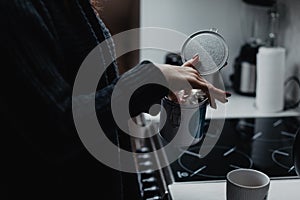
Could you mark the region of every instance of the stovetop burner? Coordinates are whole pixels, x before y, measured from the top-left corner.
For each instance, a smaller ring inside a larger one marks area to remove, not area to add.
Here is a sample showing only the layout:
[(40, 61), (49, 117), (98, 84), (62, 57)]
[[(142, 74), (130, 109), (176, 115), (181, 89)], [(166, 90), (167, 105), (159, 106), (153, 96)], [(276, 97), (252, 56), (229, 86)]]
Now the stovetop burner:
[[(228, 172), (236, 168), (252, 168), (264, 172), (271, 177), (276, 177), (297, 176), (293, 167), (292, 152), (292, 147), (296, 132), (300, 125), (300, 117), (273, 117), (271, 118), (262, 118), (226, 119), (221, 135), (217, 143), (209, 154), (203, 158), (199, 154), (199, 148), (207, 148), (198, 144), (194, 145), (185, 150), (177, 161), (173, 162), (170, 166), (175, 182), (199, 181), (210, 180), (223, 180)], [(211, 123), (208, 119), (206, 124)]]
[(272, 154), (272, 160), (279, 166), (280, 166), (285, 169), (289, 172), (293, 170), (294, 170), (293, 160), (291, 154), (292, 156), (292, 153), (293, 147), (291, 146), (287, 147), (283, 147), (273, 151)]
[(198, 176), (206, 177), (211, 178), (225, 178), (224, 175), (228, 172), (233, 169), (240, 168), (251, 168), (253, 164), (252, 159), (246, 154), (238, 150), (234, 147), (215, 146), (212, 151), (211, 155), (204, 157), (206, 158), (202, 158), (195, 152), (199, 152), (199, 147), (191, 147), (189, 150), (184, 151), (184, 154), (179, 158), (178, 163), (182, 168), (189, 172), (189, 177)]

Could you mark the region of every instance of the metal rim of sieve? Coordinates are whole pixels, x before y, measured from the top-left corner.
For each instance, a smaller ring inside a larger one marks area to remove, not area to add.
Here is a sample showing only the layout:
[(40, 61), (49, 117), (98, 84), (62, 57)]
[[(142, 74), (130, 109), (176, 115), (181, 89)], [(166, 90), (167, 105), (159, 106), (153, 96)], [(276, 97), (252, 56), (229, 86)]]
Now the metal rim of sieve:
[[(182, 46), (181, 51), (181, 58), (183, 63), (192, 58), (185, 58), (185, 52), (187, 44), (197, 36), (198, 36), (201, 34), (211, 34), (215, 36), (217, 36), (213, 38), (217, 38), (219, 42), (220, 42), (223, 44), (225, 51), (226, 52), (223, 52), (225, 56), (223, 58), (222, 62), (215, 68), (205, 73), (199, 71), (200, 74), (202, 75), (206, 75), (214, 73), (222, 69), (227, 63), (229, 55), (229, 50), (224, 38), (217, 32), (217, 29), (211, 29), (209, 30), (202, 30), (194, 33), (189, 36), (185, 41)], [(196, 55), (199, 52), (195, 52)], [(201, 55), (199, 55), (200, 57), (201, 60)]]

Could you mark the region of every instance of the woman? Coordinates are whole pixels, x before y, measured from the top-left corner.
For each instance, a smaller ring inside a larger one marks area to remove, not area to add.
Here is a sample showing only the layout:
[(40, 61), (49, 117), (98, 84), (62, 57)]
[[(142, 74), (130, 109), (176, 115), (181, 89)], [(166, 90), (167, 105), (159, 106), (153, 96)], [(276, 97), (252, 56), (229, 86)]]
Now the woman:
[[(0, 17), (2, 27), (1, 36), (1, 60), (5, 65), (2, 70), (1, 87), (1, 114), (4, 128), (6, 128), (11, 147), (8, 151), (10, 156), (9, 187), (9, 199), (25, 198), (36, 199), (67, 199), (76, 198), (93, 199), (108, 195), (110, 199), (125, 199), (123, 187), (122, 173), (99, 162), (85, 149), (78, 136), (74, 124), (71, 110), (72, 102), (72, 88), (79, 67), (90, 51), (103, 41), (107, 39), (107, 49), (111, 50), (108, 55), (114, 58), (113, 43), (110, 38), (110, 33), (95, 12), (89, 0), (1, 0)], [(204, 80), (192, 66), (200, 59), (196, 56), (182, 66), (157, 65), (147, 62), (141, 63), (119, 77), (116, 61), (112, 63), (101, 78), (96, 93), (96, 109), (99, 121), (105, 132), (112, 141), (120, 146), (128, 141), (120, 139), (121, 132), (114, 123), (110, 107), (110, 98), (115, 85), (120, 78), (127, 80), (124, 84), (126, 88), (130, 88), (141, 80), (150, 79), (146, 74), (154, 74), (161, 77), (174, 89), (180, 89), (181, 83), (186, 80), (195, 88), (203, 89), (209, 97), (211, 106), (215, 108), (215, 98), (223, 103), (227, 101), (225, 92), (216, 88)], [(144, 88), (141, 94), (134, 97), (133, 102), (143, 102), (132, 106), (131, 114), (135, 116), (142, 112), (147, 112), (151, 105), (169, 93), (168, 89), (153, 84)], [(89, 95), (82, 97), (75, 97), (79, 105), (90, 98)], [(117, 154), (114, 159), (119, 159)]]

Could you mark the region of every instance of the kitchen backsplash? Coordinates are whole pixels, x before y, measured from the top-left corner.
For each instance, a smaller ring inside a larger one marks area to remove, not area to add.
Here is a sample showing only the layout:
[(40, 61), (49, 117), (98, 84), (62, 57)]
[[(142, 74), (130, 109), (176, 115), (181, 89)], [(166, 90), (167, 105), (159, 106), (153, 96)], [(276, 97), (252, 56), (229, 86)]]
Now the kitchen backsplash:
[[(198, 30), (207, 29), (214, 27), (218, 28), (220, 33), (223, 35), (229, 46), (229, 55), (228, 66), (222, 69), (222, 74), (225, 85), (231, 85), (230, 76), (233, 72), (233, 68), (234, 60), (238, 55), (241, 47), (249, 38), (254, 37), (258, 38), (264, 41), (267, 37), (269, 29), (268, 17), (268, 7), (253, 6), (245, 3), (241, 0), (183, 0), (150, 0), (141, 0), (141, 14), (140, 27), (147, 27), (152, 26), (172, 29), (188, 35)], [(300, 77), (300, 19), (300, 0), (279, 0), (280, 21), (279, 44), (287, 49), (287, 57), (286, 66), (287, 70), (286, 77), (293, 75)], [(141, 51), (140, 60), (149, 59), (158, 62), (164, 62), (164, 58), (162, 52), (149, 52)], [(288, 91), (286, 95), (293, 97), (300, 94), (299, 90), (293, 89)], [(142, 41), (146, 39), (141, 35)]]
[[(278, 5), (282, 5), (282, 9), (285, 13), (281, 22), (281, 32), (282, 38), (280, 42), (287, 50), (287, 72), (286, 76), (288, 77), (292, 75), (296, 75), (300, 79), (300, 11), (299, 13), (300, 7), (300, 0), (280, 0)], [(296, 89), (287, 90), (287, 97), (293, 98), (295, 97), (299, 97), (300, 94), (299, 89), (295, 88)]]

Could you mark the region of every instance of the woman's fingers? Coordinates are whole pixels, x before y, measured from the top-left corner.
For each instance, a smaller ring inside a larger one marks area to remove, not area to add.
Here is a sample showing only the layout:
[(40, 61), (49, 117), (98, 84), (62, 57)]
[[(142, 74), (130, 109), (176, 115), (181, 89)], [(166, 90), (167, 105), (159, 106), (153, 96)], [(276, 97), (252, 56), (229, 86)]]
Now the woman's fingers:
[(200, 60), (200, 58), (198, 54), (197, 54), (193, 56), (193, 58), (187, 61), (183, 64), (183, 66), (192, 67), (194, 68), (199, 62)]
[[(220, 89), (215, 87), (201, 76), (194, 66), (199, 62), (199, 56), (195, 55), (193, 58), (186, 62), (182, 66), (162, 65), (157, 65), (165, 76), (170, 86), (170, 90), (174, 91), (187, 90), (192, 89), (187, 85), (187, 81), (193, 89), (200, 89), (204, 92), (207, 97), (212, 108), (217, 108), (216, 101), (217, 100), (225, 104), (228, 100), (226, 99), (231, 95)], [(170, 97), (175, 100), (177, 95), (170, 93)], [(190, 93), (187, 91), (184, 92), (188, 95)]]
[(228, 102), (227, 97), (231, 95), (230, 93), (226, 93), (226, 92), (220, 89), (215, 87), (211, 84), (205, 80), (203, 78), (201, 82), (200, 80), (198, 83), (200, 85), (196, 86), (203, 91), (206, 95), (212, 108), (217, 108), (216, 101), (217, 100), (223, 103), (224, 103)]
[(204, 87), (202, 89), (206, 95), (209, 101), (210, 106), (215, 109), (217, 108), (216, 102), (215, 100), (215, 96), (213, 90), (214, 89), (211, 84), (210, 84), (205, 81)]
[(196, 69), (195, 66), (199, 63), (200, 59), (199, 55), (197, 53), (193, 58), (184, 63), (183, 66), (189, 67), (189, 68), (194, 70), (190, 72), (194, 73), (193, 74), (193, 76), (188, 80), (191, 84), (192, 86), (203, 90), (206, 94), (208, 99), (211, 106), (211, 107), (216, 109), (216, 99), (223, 103), (227, 102), (227, 101), (224, 97), (223, 99), (223, 94), (225, 94), (225, 92), (214, 87), (205, 80), (199, 73)]

